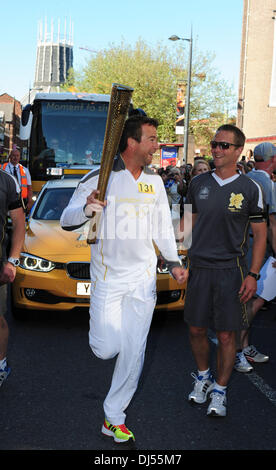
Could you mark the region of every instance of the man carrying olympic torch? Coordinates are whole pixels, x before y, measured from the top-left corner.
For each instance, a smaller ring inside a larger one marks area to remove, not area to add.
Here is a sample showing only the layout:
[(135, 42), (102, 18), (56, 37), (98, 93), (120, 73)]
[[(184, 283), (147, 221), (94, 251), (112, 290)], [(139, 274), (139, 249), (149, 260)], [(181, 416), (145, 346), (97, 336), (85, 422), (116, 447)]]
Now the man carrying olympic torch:
[[(154, 152), (158, 149), (157, 134), (157, 121), (146, 116), (136, 115), (126, 120), (119, 147), (120, 156), (114, 160), (113, 168), (108, 182), (105, 201), (98, 201), (98, 172), (91, 172), (81, 180), (69, 204), (62, 214), (61, 225), (65, 230), (72, 230), (87, 222), (95, 211), (101, 211), (101, 226), (95, 243), (91, 245), (91, 291), (89, 343), (96, 356), (105, 359), (117, 357), (110, 389), (104, 402), (105, 418), (102, 431), (105, 435), (112, 436), (116, 442), (125, 442), (134, 439), (134, 435), (125, 425), (125, 410), (129, 404), (137, 388), (143, 365), (147, 338), (156, 301), (156, 270), (157, 258), (153, 240), (167, 262), (172, 276), (181, 284), (186, 281), (188, 274), (179, 261), (167, 197), (162, 180), (158, 174), (151, 173), (146, 167), (152, 162)], [(115, 222), (114, 230), (106, 230), (110, 220)], [(108, 219), (109, 205), (112, 205), (113, 217)], [(113, 236), (106, 236), (107, 231)]]

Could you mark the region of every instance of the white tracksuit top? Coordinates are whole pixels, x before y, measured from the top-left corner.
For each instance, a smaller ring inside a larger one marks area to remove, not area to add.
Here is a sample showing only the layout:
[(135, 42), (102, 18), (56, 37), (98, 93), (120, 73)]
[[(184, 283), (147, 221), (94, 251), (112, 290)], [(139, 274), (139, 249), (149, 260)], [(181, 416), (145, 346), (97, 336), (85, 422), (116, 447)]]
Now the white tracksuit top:
[[(153, 239), (165, 259), (174, 265), (180, 265), (167, 197), (161, 177), (143, 170), (137, 181), (127, 169), (120, 167), (118, 171), (111, 171), (106, 193), (107, 205), (102, 212), (100, 230), (96, 243), (91, 245), (91, 265), (90, 272), (92, 281), (99, 280), (105, 281), (120, 280), (131, 282), (155, 275), (157, 259)], [(80, 181), (68, 205), (64, 210), (60, 220), (61, 226), (66, 230), (73, 230), (90, 221), (84, 214), (84, 207), (88, 195), (97, 187), (99, 172), (92, 171)]]

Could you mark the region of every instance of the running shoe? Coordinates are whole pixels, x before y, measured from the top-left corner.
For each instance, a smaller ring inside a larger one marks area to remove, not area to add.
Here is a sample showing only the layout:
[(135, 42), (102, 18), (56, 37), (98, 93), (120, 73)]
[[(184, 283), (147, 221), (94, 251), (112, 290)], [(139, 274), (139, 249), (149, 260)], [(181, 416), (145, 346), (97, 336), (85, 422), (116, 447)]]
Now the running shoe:
[(129, 441), (131, 438), (134, 442), (135, 439), (133, 434), (124, 424), (120, 425), (113, 425), (111, 424), (105, 419), (104, 423), (102, 427), (102, 433), (108, 436), (112, 436), (113, 437), (115, 442), (120, 443)]
[(214, 388), (211, 394), (211, 401), (208, 408), (207, 413), (207, 415), (212, 416), (220, 416), (222, 417), (226, 416), (226, 393), (222, 391), (220, 391)]
[(7, 366), (3, 369), (0, 369), (0, 388), (3, 383), (8, 377), (11, 371), (11, 368)]
[(252, 371), (253, 369), (253, 368), (248, 362), (243, 352), (239, 352), (237, 353), (236, 354), (236, 359), (234, 367), (234, 369), (238, 371), (239, 372), (247, 373)]
[(196, 374), (192, 373), (191, 372), (191, 376), (195, 379), (194, 383), (194, 387), (193, 391), (189, 394), (188, 399), (189, 401), (201, 404), (206, 402), (208, 393), (212, 390), (213, 386), (214, 380), (211, 374), (206, 378), (205, 377), (201, 375), (197, 376)]
[(263, 354), (258, 351), (257, 350), (253, 345), (251, 345), (243, 349), (244, 356), (245, 356), (248, 361), (258, 363), (263, 363), (268, 361), (269, 360), (269, 356)]

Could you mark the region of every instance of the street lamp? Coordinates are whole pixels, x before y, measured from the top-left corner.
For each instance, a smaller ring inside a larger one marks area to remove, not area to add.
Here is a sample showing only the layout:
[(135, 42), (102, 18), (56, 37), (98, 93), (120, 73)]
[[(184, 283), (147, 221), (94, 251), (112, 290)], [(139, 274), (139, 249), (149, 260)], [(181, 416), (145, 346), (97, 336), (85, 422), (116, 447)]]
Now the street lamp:
[(190, 105), (191, 78), (192, 68), (192, 30), (190, 38), (182, 38), (175, 35), (173, 35), (168, 39), (174, 41), (180, 40), (187, 41), (190, 43), (189, 55), (189, 59), (188, 74), (186, 91), (185, 110), (184, 133), (184, 144), (183, 153), (184, 151), (183, 160), (186, 164), (187, 163), (188, 153), (188, 143), (189, 127)]

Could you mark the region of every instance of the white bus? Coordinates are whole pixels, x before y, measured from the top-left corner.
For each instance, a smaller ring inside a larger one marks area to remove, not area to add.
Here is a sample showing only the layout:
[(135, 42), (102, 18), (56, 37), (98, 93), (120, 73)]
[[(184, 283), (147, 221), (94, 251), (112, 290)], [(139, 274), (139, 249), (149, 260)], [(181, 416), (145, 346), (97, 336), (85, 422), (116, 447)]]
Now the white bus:
[(29, 168), (32, 179), (34, 192), (38, 192), (43, 184), (49, 179), (64, 174), (83, 174), (100, 165), (110, 95), (78, 93), (40, 93), (36, 94), (33, 103), (25, 106), (22, 112), (20, 131), (20, 137), (23, 141), (27, 141), (27, 160), (25, 164)]

